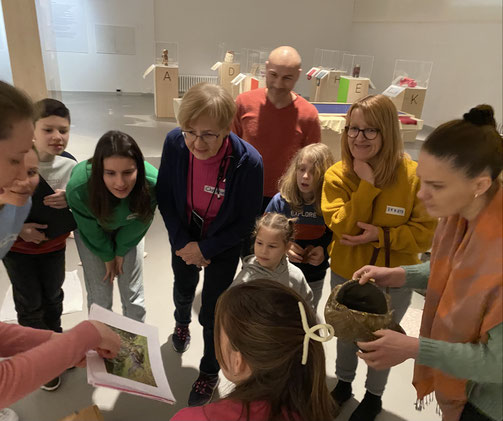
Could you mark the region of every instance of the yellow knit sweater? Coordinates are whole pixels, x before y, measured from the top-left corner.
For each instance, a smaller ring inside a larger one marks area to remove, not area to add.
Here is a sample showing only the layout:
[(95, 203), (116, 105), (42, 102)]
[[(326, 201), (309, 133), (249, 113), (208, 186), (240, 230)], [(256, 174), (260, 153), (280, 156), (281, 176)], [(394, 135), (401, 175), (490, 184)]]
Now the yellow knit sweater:
[[(390, 227), (390, 267), (420, 263), (417, 254), (428, 250), (431, 246), (437, 220), (429, 216), (417, 196), (419, 188), (419, 180), (416, 175), (417, 163), (405, 157), (397, 170), (397, 177), (394, 183), (381, 189), (344, 171), (341, 160), (327, 170), (324, 181), (321, 206), (325, 222), (334, 234), (328, 250), (331, 257), (331, 267), (334, 272), (349, 280), (355, 271), (370, 262), (374, 248), (383, 248), (379, 253), (376, 266), (385, 266), (384, 235), (383, 227)], [(363, 232), (357, 226), (357, 221), (379, 226), (379, 241), (355, 246), (340, 245), (340, 241), (342, 234), (357, 235)]]

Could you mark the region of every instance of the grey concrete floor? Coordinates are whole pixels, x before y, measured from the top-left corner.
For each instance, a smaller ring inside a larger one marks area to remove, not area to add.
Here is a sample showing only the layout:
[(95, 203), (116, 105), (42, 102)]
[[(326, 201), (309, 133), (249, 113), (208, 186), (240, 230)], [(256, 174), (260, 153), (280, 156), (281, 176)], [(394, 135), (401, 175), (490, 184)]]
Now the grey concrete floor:
[[(145, 250), (148, 254), (145, 260), (144, 273), (145, 297), (147, 309), (146, 323), (158, 326), (161, 348), (166, 374), (178, 403), (173, 406), (103, 388), (94, 388), (87, 384), (86, 371), (78, 368), (64, 373), (62, 386), (55, 392), (36, 391), (12, 406), (22, 421), (56, 421), (76, 410), (94, 404), (100, 407), (106, 421), (169, 420), (173, 414), (185, 406), (191, 385), (197, 376), (199, 361), (202, 354), (202, 330), (197, 321), (197, 315), (200, 304), (200, 284), (193, 309), (192, 342), (188, 351), (181, 356), (172, 349), (170, 336), (174, 326), (172, 294), (173, 277), (170, 262), (170, 248), (167, 234), (161, 217), (157, 211), (152, 226), (146, 236)], [(153, 96), (99, 93), (55, 93), (55, 97), (63, 100), (72, 112), (72, 127), (68, 150), (80, 160), (90, 157), (99, 138), (106, 130), (117, 129), (129, 133), (138, 141), (147, 160), (158, 167), (164, 138), (167, 132), (176, 126), (175, 120), (153, 118)], [(383, 412), (378, 416), (377, 421), (433, 421), (441, 419), (435, 412), (435, 404), (430, 405), (425, 411), (418, 412), (414, 410), (415, 391), (411, 384), (413, 364), (410, 360), (391, 370), (387, 389), (383, 397)], [(346, 421), (364, 393), (366, 366), (360, 361), (353, 386), (355, 395), (344, 407), (338, 420)], [(403, 325), (410, 335), (416, 332), (420, 321), (423, 298), (416, 293)], [(331, 390), (336, 382), (334, 372), (336, 345), (335, 340), (325, 344), (328, 385)], [(85, 293), (82, 270), (74, 241), (69, 238), (67, 248), (67, 272), (77, 269)], [(66, 330), (88, 317), (85, 309), (81, 312), (63, 315), (63, 325)], [(9, 281), (2, 265), (0, 271), (0, 301), (8, 289)], [(218, 392), (223, 396), (232, 386), (222, 377)], [(416, 158), (420, 142), (405, 145), (412, 157)], [(114, 299), (114, 311), (121, 313), (119, 296), (117, 290)], [(321, 303), (326, 301), (330, 291), (328, 275)]]

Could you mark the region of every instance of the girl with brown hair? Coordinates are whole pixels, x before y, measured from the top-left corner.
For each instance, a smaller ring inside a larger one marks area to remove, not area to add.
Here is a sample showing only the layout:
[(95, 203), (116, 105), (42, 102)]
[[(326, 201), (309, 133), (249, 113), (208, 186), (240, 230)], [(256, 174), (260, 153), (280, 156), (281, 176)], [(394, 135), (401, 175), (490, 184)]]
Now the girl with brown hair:
[[(331, 338), (333, 333), (328, 325), (316, 325), (316, 315), (302, 297), (293, 290), (278, 283), (264, 280), (255, 280), (229, 289), (221, 295), (217, 303), (215, 321), (215, 346), (218, 359), (225, 377), (236, 385), (229, 395), (217, 402), (200, 407), (187, 408), (179, 411), (171, 421), (243, 421), (247, 420), (290, 421), (330, 420), (338, 415), (338, 408), (331, 398), (326, 385), (324, 349), (321, 343)], [(320, 337), (312, 332), (324, 328), (330, 332)]]
[(78, 229), (75, 235), (76, 243), (83, 266), (89, 308), (93, 302), (110, 310), (112, 306), (113, 282), (117, 276), (124, 315), (138, 321), (143, 321), (145, 317), (145, 309), (143, 287), (143, 267), (144, 237), (152, 222), (156, 205), (155, 186), (157, 179), (157, 169), (144, 160), (142, 152), (134, 139), (127, 134), (119, 131), (109, 131), (103, 135), (97, 143), (93, 157), (76, 165), (67, 187), (67, 201), (73, 213)]
[[(352, 277), (355, 270), (370, 262), (377, 265), (394, 267), (405, 264), (419, 263), (418, 254), (430, 248), (436, 223), (436, 219), (429, 216), (416, 195), (419, 188), (419, 180), (416, 175), (416, 164), (403, 151), (403, 146), (399, 131), (398, 112), (390, 99), (382, 95), (364, 97), (352, 105), (347, 114), (345, 131), (342, 136), (342, 160), (334, 165), (326, 172), (322, 195), (322, 211), (327, 226), (334, 234), (329, 250), (332, 273), (332, 288)], [(356, 344), (337, 340), (336, 374), (339, 381), (332, 393), (335, 399), (341, 404), (351, 397), (358, 359), (356, 355), (357, 349)], [(364, 420), (373, 421), (382, 408), (381, 397), (384, 391), (389, 371), (378, 371), (368, 368), (365, 397), (350, 417), (350, 421)], [(411, 291), (391, 291), (391, 305), (394, 310), (394, 321), (398, 323), (403, 316), (410, 302)]]

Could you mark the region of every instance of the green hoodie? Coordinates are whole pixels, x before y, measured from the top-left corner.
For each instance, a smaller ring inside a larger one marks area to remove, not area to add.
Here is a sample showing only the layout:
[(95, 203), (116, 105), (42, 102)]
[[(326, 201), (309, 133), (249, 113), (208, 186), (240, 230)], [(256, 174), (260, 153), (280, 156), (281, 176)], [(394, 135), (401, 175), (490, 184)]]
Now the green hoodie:
[[(72, 211), (78, 227), (81, 238), (87, 247), (104, 262), (111, 261), (117, 256), (124, 256), (129, 250), (137, 245), (145, 235), (153, 220), (144, 222), (136, 218), (129, 208), (129, 197), (121, 200), (115, 208), (111, 218), (106, 224), (102, 224), (94, 215), (89, 207), (88, 182), (91, 172), (91, 164), (87, 160), (75, 165), (66, 189), (67, 202)], [(155, 192), (158, 170), (149, 163), (145, 161), (145, 173), (151, 196), (151, 206), (154, 211), (156, 206)]]

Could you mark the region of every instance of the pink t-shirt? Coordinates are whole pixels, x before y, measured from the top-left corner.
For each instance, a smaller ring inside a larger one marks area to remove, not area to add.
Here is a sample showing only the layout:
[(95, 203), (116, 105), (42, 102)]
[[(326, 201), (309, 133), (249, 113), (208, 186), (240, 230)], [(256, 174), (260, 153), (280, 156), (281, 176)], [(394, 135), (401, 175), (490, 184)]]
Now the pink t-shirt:
[[(227, 399), (221, 399), (223, 400), (203, 406), (185, 408), (176, 413), (171, 419), (171, 421), (247, 421), (246, 413), (241, 403)], [(268, 421), (270, 409), (268, 402), (259, 401), (251, 403), (250, 408), (250, 414), (249, 419), (255, 421)], [(293, 419), (300, 421), (300, 418), (294, 414)], [(284, 420), (289, 420), (285, 415)]]
[(8, 406), (59, 375), (66, 369), (73, 366), (81, 361), (87, 351), (98, 346), (100, 339), (100, 335), (97, 329), (89, 322), (85, 321), (65, 333), (52, 337), (53, 331), (34, 329), (12, 324), (0, 323), (0, 357), (12, 357), (0, 362), (0, 409)]
[[(187, 217), (190, 222), (191, 213), (193, 208), (204, 220), (203, 232), (206, 232), (209, 225), (215, 218), (219, 211), (224, 199), (225, 195), (226, 180), (225, 176), (229, 163), (232, 152), (232, 146), (227, 136), (216, 156), (203, 160), (199, 160), (190, 153), (189, 160), (189, 166), (187, 178)], [(220, 172), (222, 177), (218, 184), (218, 189), (212, 197), (212, 193), (216, 187), (216, 182)]]

